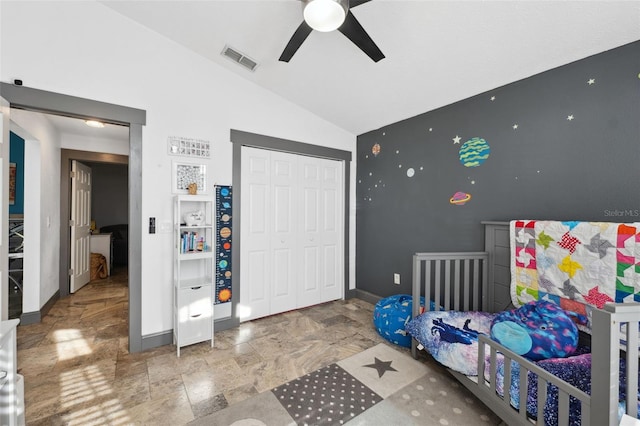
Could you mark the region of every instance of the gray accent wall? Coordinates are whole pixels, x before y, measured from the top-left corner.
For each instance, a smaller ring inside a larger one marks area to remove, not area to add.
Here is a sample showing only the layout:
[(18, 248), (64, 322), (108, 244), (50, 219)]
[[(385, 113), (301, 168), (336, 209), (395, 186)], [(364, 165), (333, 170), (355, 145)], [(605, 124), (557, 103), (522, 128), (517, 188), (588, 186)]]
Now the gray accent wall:
[[(394, 294), (411, 292), (411, 259), (414, 252), (472, 251), (483, 250), (484, 236), (482, 221), (506, 221), (514, 219), (583, 220), (621, 222), (640, 221), (640, 192), (636, 188), (640, 175), (640, 40), (531, 77), (359, 136), (357, 146), (356, 280), (358, 289), (383, 297)], [(466, 148), (485, 143), (484, 148), (476, 165), (470, 161), (474, 150)], [(400, 286), (393, 283), (394, 273), (400, 274)], [(468, 78), (473, 78), (473, 69), (470, 65)], [(374, 154), (376, 143), (380, 153)]]

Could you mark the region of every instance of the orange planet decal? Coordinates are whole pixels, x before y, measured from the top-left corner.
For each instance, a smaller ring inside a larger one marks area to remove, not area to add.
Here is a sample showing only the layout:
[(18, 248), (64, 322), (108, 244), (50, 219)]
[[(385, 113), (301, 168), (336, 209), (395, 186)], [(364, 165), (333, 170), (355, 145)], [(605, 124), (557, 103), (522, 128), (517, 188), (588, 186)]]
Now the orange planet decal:
[(228, 238), (231, 234), (231, 229), (227, 227), (222, 227), (219, 232), (221, 237), (224, 238)]
[(471, 199), (471, 195), (467, 193), (461, 192), (456, 192), (449, 200), (451, 204), (458, 205), (463, 205)]
[(230, 300), (231, 296), (231, 291), (228, 289), (223, 289), (219, 292), (218, 299), (222, 302), (226, 302)]
[(373, 155), (376, 156), (380, 153), (381, 149), (380, 145), (377, 143), (373, 145), (372, 150)]

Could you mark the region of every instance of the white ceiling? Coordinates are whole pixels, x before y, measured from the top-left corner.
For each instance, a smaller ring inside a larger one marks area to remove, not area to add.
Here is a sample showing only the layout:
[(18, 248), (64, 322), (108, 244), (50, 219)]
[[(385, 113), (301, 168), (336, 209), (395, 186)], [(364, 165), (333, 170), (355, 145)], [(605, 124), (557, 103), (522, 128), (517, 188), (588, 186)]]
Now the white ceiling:
[(50, 114), (43, 114), (61, 134), (68, 134), (92, 137), (118, 141), (129, 141), (129, 128), (126, 126), (117, 125), (106, 123), (103, 128), (94, 128), (87, 125), (84, 120), (75, 118)]
[[(522, 0), (500, 1), (468, 0), (426, 1), (374, 0), (354, 8), (352, 12), (385, 55), (384, 59), (376, 64), (339, 32), (324, 33), (312, 32), (289, 63), (278, 62), (279, 55), (302, 20), (302, 3), (298, 0), (180, 0), (116, 1), (108, 0), (101, 3), (152, 30), (167, 37), (235, 73), (293, 102), (356, 135), (432, 110), (538, 73), (640, 39), (640, 0), (617, 1), (528, 1)], [(259, 63), (258, 68), (252, 73), (219, 54), (227, 44)]]

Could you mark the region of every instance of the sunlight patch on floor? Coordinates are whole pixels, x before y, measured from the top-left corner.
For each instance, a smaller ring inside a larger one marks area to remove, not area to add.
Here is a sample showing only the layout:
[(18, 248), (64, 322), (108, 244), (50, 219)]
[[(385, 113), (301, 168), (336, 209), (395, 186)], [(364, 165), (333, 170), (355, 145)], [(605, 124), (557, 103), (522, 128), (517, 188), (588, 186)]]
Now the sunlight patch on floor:
[[(130, 424), (131, 420), (126, 410), (118, 398), (104, 399), (115, 392), (107, 379), (98, 367), (94, 365), (88, 365), (60, 373), (60, 403), (62, 408), (69, 410), (72, 413), (64, 417), (67, 425), (90, 425), (105, 424), (105, 420), (114, 425)], [(80, 406), (85, 408), (78, 408)]]
[(57, 346), (58, 358), (59, 361), (68, 360), (78, 357), (88, 355), (92, 353), (90, 346), (85, 339), (80, 330), (74, 329), (63, 329), (54, 331), (54, 339), (58, 342)]

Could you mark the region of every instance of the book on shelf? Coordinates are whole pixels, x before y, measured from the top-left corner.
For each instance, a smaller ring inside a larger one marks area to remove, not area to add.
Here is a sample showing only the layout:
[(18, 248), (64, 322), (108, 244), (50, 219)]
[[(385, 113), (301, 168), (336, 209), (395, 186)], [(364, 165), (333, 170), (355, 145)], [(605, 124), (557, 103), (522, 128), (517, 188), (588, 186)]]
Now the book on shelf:
[(184, 231), (181, 235), (181, 253), (197, 252), (208, 251), (208, 246), (203, 235), (199, 235), (197, 231)]

